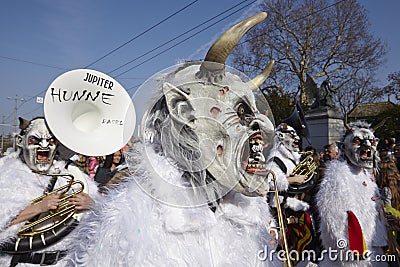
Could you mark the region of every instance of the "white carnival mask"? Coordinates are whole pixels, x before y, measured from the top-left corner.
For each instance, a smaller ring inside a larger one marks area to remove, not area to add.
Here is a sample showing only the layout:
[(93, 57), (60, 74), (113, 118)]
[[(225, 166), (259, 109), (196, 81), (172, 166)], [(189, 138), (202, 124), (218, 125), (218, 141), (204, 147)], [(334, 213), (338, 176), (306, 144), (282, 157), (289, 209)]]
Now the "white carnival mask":
[(265, 158), (272, 147), (274, 129), (273, 118), (267, 102), (262, 94), (258, 89), (268, 76), (272, 67), (272, 63), (258, 76), (251, 80), (242, 73), (225, 65), (225, 61), (230, 52), (246, 31), (267, 17), (265, 13), (260, 13), (235, 25), (218, 39), (211, 47), (204, 61), (198, 62), (189, 62), (177, 65), (155, 75), (140, 87), (133, 100), (136, 107), (140, 106), (143, 101), (145, 94), (158, 88), (158, 95), (149, 109), (144, 112), (143, 121), (139, 128), (143, 131), (139, 136), (147, 143), (152, 143), (154, 147), (159, 148), (172, 162), (176, 166), (187, 173), (207, 173), (207, 181), (191, 179), (190, 183), (196, 187), (201, 187), (208, 192), (212, 184), (219, 184), (215, 188), (220, 197), (231, 190), (250, 196), (264, 196), (269, 190), (269, 182), (266, 176)]
[(50, 169), (55, 155), (57, 143), (55, 138), (50, 132), (47, 127), (43, 118), (39, 118), (31, 121), (27, 127), (23, 131), (23, 133), (17, 136), (17, 144), (21, 151), (23, 159), (27, 166), (32, 170), (38, 172), (46, 172)]
[(284, 145), (286, 149), (292, 152), (299, 152), (300, 148), (299, 149), (300, 138), (294, 128), (285, 123), (282, 123), (276, 128), (275, 133), (279, 143), (280, 142)]
[[(265, 157), (272, 147), (274, 128), (268, 104), (263, 96), (256, 97), (252, 90), (238, 76), (231, 73), (225, 73), (224, 79), (220, 83), (208, 82), (197, 80), (186, 82), (187, 77), (194, 77), (201, 65), (201, 63), (178, 66), (173, 69), (182, 69), (174, 74), (174, 79), (168, 80), (161, 84), (163, 97), (153, 107), (152, 113), (145, 120), (141, 128), (148, 132), (143, 135), (147, 142), (160, 143), (163, 151), (181, 170), (193, 172), (206, 171), (225, 189), (231, 189), (249, 196), (256, 196), (265, 195), (269, 189), (269, 184), (266, 175)], [(157, 117), (167, 113), (166, 117), (160, 118)], [(141, 88), (146, 92), (146, 88)]]
[(372, 169), (374, 166), (374, 157), (376, 153), (377, 149), (377, 144), (379, 140), (375, 137), (370, 125), (362, 122), (350, 123), (350, 128), (345, 135), (343, 141), (343, 146), (342, 148), (345, 156), (349, 162), (353, 165), (361, 168)]

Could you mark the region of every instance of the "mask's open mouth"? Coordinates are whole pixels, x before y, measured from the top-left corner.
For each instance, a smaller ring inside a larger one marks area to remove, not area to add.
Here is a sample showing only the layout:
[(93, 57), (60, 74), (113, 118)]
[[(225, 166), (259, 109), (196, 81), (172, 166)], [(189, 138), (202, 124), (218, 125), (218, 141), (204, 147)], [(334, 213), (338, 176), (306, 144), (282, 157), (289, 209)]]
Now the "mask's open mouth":
[(48, 149), (37, 149), (36, 152), (36, 159), (38, 163), (48, 163), (51, 161), (49, 160), (50, 150)]
[(361, 147), (360, 152), (360, 159), (364, 161), (371, 160), (372, 160), (372, 151), (370, 147)]
[(300, 142), (299, 140), (296, 140), (294, 141), (292, 146), (294, 147), (292, 148), (299, 148)]
[(266, 170), (265, 158), (263, 153), (264, 147), (264, 137), (261, 132), (258, 131), (250, 136), (248, 140), (248, 145), (244, 145), (241, 157), (242, 167), (247, 173), (254, 174), (262, 175), (267, 173)]
[(300, 141), (297, 141), (297, 140), (293, 142), (292, 146), (293, 148), (298, 149), (300, 146)]

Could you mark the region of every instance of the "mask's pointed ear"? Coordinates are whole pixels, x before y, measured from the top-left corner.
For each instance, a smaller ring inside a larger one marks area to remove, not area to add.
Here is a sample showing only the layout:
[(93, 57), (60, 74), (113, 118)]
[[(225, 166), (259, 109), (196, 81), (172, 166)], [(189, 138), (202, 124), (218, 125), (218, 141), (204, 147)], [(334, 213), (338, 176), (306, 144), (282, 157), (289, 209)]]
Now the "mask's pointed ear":
[(23, 138), (22, 136), (18, 134), (18, 136), (17, 134), (15, 138), (16, 144), (17, 146), (21, 148), (23, 147)]
[(164, 83), (162, 86), (163, 91), (166, 101), (167, 107), (172, 119), (176, 122), (180, 123), (180, 124), (193, 126), (192, 124), (194, 119), (193, 112), (194, 110), (191, 104), (187, 93), (180, 89), (169, 83)]
[[(21, 117), (18, 118), (19, 122), (19, 129), (24, 130), (29, 126), (30, 122), (30, 121), (25, 119)], [(23, 147), (23, 137), (19, 134), (15, 136), (16, 145), (21, 148)]]

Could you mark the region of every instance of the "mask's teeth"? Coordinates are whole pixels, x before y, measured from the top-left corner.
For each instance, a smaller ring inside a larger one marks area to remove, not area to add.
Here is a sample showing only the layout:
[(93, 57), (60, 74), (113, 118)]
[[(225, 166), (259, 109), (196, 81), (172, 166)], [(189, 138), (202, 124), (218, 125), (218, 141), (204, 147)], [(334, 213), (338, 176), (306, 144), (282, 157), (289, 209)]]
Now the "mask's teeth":
[(50, 151), (47, 149), (38, 149), (36, 152), (36, 157), (37, 161), (42, 162), (49, 162), (49, 155)]
[(265, 169), (265, 159), (263, 154), (264, 144), (263, 138), (261, 134), (262, 133), (257, 133), (253, 135), (252, 135), (249, 140), (249, 156), (248, 161), (246, 167), (246, 172), (250, 173), (254, 173), (258, 171), (264, 171)]

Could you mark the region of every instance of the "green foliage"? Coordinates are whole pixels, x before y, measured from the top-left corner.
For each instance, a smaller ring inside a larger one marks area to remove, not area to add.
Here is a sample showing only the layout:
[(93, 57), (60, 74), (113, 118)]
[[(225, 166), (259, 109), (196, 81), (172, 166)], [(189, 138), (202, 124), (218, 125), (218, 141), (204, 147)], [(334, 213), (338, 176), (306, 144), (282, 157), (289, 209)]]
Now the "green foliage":
[(276, 126), (277, 125), (278, 125), (285, 119), (293, 112), (294, 105), (292, 104), (291, 97), (283, 92), (284, 91), (273, 88), (266, 88), (262, 90), (269, 104), (273, 114)]

